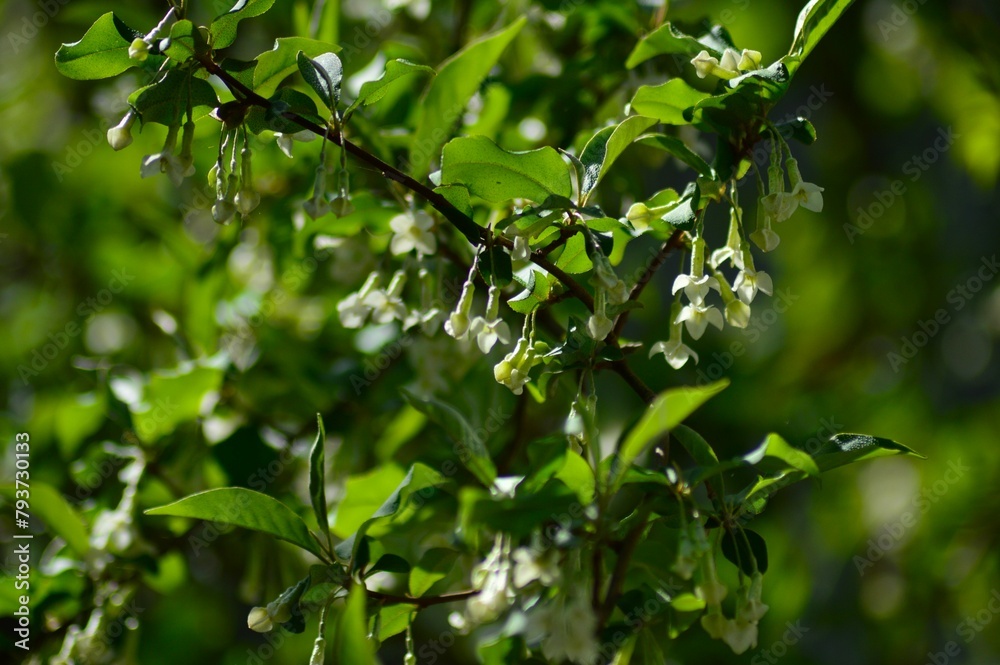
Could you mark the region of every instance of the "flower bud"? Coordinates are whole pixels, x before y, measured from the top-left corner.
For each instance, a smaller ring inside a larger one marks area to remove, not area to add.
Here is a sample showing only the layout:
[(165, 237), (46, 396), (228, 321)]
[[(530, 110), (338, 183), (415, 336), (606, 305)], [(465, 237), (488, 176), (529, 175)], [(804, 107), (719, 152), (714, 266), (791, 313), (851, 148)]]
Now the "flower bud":
[(134, 60), (141, 62), (145, 61), (148, 57), (149, 46), (143, 38), (137, 37), (131, 43), (128, 50), (129, 57)]
[(116, 151), (122, 150), (133, 142), (133, 140), (130, 129), (134, 123), (137, 116), (131, 109), (122, 119), (119, 124), (109, 129), (107, 133), (107, 140), (112, 149)]
[(273, 623), (271, 617), (266, 608), (262, 607), (254, 607), (250, 612), (247, 619), (248, 627), (255, 632), (264, 633), (273, 630)]

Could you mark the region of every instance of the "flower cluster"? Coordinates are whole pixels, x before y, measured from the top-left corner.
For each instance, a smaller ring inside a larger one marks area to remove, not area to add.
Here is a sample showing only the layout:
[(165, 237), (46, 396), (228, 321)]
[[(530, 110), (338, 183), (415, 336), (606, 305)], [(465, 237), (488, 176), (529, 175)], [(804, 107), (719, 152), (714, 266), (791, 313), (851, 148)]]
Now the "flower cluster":
[(701, 51), (690, 61), (700, 79), (711, 75), (724, 79), (732, 79), (743, 73), (760, 69), (763, 55), (758, 51), (743, 49), (741, 53), (731, 48), (726, 48), (723, 53), (721, 59), (711, 56), (706, 49)]

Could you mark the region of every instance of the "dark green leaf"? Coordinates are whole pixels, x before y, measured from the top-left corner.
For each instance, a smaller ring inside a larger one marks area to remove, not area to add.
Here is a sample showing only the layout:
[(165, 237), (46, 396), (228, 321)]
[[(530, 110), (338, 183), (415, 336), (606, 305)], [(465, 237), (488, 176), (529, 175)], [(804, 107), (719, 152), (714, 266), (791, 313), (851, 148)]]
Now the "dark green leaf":
[(269, 534), (298, 546), (322, 558), (322, 550), (303, 520), (286, 505), (267, 495), (243, 488), (224, 488), (211, 490), (189, 496), (172, 503), (144, 511), (149, 515), (173, 516), (205, 520), (237, 526)]
[(160, 82), (141, 88), (130, 95), (129, 103), (139, 113), (143, 123), (156, 123), (168, 126), (174, 126), (183, 122), (190, 102), (191, 108), (204, 107), (216, 108), (219, 103), (215, 91), (207, 81), (193, 77), (191, 72), (174, 69), (169, 71)]
[(300, 51), (308, 57), (314, 57), (326, 53), (335, 53), (341, 51), (340, 47), (326, 42), (300, 37), (277, 38), (272, 49), (259, 55), (257, 59), (257, 65), (253, 79), (253, 87), (256, 93), (264, 97), (269, 97), (275, 92), (282, 81), (298, 69), (297, 55)]
[(329, 531), (329, 525), (325, 487), (325, 431), (322, 417), (317, 413), (317, 423), (318, 431), (310, 455), (309, 488), (310, 497), (315, 516), (322, 536)]
[(775, 128), (782, 137), (794, 139), (806, 145), (810, 145), (817, 140), (816, 130), (812, 123), (807, 119), (802, 117), (798, 117), (791, 120), (776, 124)]
[(721, 547), (722, 552), (726, 559), (739, 567), (745, 575), (752, 576), (754, 573), (754, 560), (756, 560), (756, 568), (761, 573), (766, 573), (768, 566), (768, 559), (765, 541), (760, 535), (749, 529), (737, 527), (731, 531), (727, 529), (722, 536)]
[(639, 116), (631, 116), (617, 125), (604, 128), (588, 141), (580, 156), (580, 160), (584, 167), (584, 176), (580, 187), (581, 193), (581, 205), (585, 202), (591, 191), (596, 187), (615, 161), (636, 138), (656, 123), (656, 119)]
[(552, 287), (551, 277), (543, 275), (539, 272), (532, 269), (528, 272), (529, 276), (526, 281), (515, 274), (515, 280), (524, 287), (524, 291), (509, 299), (508, 304), (513, 311), (523, 314), (528, 314), (548, 299)]
[(434, 584), (443, 579), (451, 572), (458, 558), (458, 552), (452, 549), (440, 548), (432, 548), (425, 552), (418, 563), (412, 569), (409, 580), (409, 591), (412, 596), (417, 597), (421, 596), (428, 592)]
[(630, 69), (655, 56), (666, 54), (676, 54), (684, 56), (694, 56), (702, 50), (708, 50), (717, 57), (721, 55), (720, 51), (708, 48), (693, 37), (682, 32), (668, 21), (653, 32), (643, 37), (633, 50), (626, 61), (625, 66)]
[(332, 111), (339, 104), (341, 84), (343, 76), (343, 66), (338, 56), (334, 53), (325, 53), (313, 58), (308, 57), (305, 53), (300, 51), (297, 55), (298, 68), (307, 84), (314, 90), (326, 106)]
[(243, 19), (255, 17), (261, 15), (270, 9), (275, 0), (238, 0), (229, 11), (215, 18), (211, 23), (210, 30), (213, 40), (212, 46), (216, 49), (224, 48), (232, 44), (236, 37), (238, 23)]
[(694, 152), (679, 138), (663, 134), (649, 134), (638, 138), (639, 143), (664, 150), (693, 168), (701, 175), (708, 178), (714, 178), (714, 171), (703, 158)]
[(902, 454), (914, 456), (923, 459), (927, 458), (906, 446), (888, 439), (860, 434), (841, 433), (833, 436), (812, 456), (821, 473), (847, 464), (887, 456)]
[(384, 572), (404, 574), (410, 572), (411, 567), (408, 561), (397, 555), (388, 553), (383, 555), (369, 568), (365, 572), (366, 577), (377, 572)]

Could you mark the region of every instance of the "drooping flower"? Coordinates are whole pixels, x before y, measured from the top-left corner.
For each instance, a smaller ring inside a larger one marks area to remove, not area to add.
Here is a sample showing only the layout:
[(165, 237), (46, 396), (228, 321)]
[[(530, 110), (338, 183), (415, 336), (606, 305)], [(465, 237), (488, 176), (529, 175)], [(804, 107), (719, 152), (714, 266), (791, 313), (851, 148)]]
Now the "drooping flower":
[(534, 352), (531, 344), (527, 338), (522, 336), (518, 341), (512, 351), (494, 367), (494, 376), (496, 381), (506, 386), (516, 395), (520, 395), (523, 391), (523, 387), (530, 379), (529, 373), (535, 362)]
[(804, 182), (802, 178), (796, 159), (790, 157), (786, 162), (786, 166), (789, 176), (789, 182), (792, 186), (792, 190), (790, 196), (798, 205), (806, 209), (817, 213), (822, 212), (823, 206), (823, 200), (822, 193), (825, 189), (812, 183)]
[(712, 269), (716, 269), (720, 265), (727, 260), (730, 262), (730, 266), (742, 268), (742, 257), (741, 246), (742, 240), (740, 233), (738, 215), (738, 210), (734, 207), (730, 209), (730, 222), (726, 244), (712, 252), (708, 262)]
[(137, 118), (136, 112), (129, 110), (118, 124), (108, 130), (107, 135), (107, 140), (112, 149), (116, 151), (122, 150), (133, 142), (133, 138), (131, 134), (131, 128)]
[(405, 321), (407, 313), (406, 308), (401, 299), (402, 292), (406, 279), (406, 273), (399, 269), (394, 274), (386, 290), (373, 289), (363, 298), (363, 303), (371, 309), (372, 320), (379, 324), (385, 324), (396, 320)]
[(168, 129), (167, 137), (162, 150), (158, 153), (144, 156), (141, 163), (140, 174), (143, 179), (161, 173), (166, 173), (175, 186), (180, 186), (184, 178), (194, 174), (193, 165), (185, 165), (174, 153), (179, 126), (173, 126)]
[(346, 328), (359, 328), (363, 326), (372, 309), (365, 301), (367, 297), (375, 288), (379, 280), (379, 273), (372, 272), (368, 277), (358, 292), (350, 294), (338, 303), (337, 308), (341, 324)]
[(312, 197), (303, 203), (303, 208), (308, 215), (313, 219), (321, 218), (330, 212), (330, 206), (326, 196), (326, 189), (327, 171), (324, 164), (320, 164), (316, 169), (314, 180), (314, 188)]
[(235, 199), (235, 204), (241, 215), (245, 216), (250, 214), (260, 203), (260, 195), (253, 189), (252, 162), (252, 154), (248, 147), (244, 147), (241, 151), (241, 185)]
[(595, 665), (600, 654), (600, 645), (596, 635), (597, 619), (590, 601), (580, 585), (574, 585), (568, 592), (543, 608), (538, 619), (545, 636), (542, 640), (542, 653), (550, 662), (560, 662), (567, 660), (580, 665)]
[(679, 323), (684, 323), (690, 336), (695, 340), (699, 340), (710, 323), (720, 330), (723, 328), (723, 314), (714, 306), (691, 303), (682, 308), (674, 322)]
[(523, 588), (536, 581), (546, 587), (551, 587), (559, 581), (561, 574), (557, 556), (553, 556), (551, 552), (541, 553), (526, 547), (516, 548), (512, 554), (513, 568), (513, 583), (516, 588)]
[(692, 304), (701, 305), (710, 289), (715, 287), (710, 277), (704, 274), (704, 259), (706, 244), (703, 238), (697, 236), (692, 243), (692, 250), (690, 268), (690, 274), (681, 274), (674, 280), (671, 291), (674, 295), (682, 289), (688, 299)]
[(510, 604), (514, 597), (511, 581), (511, 563), (509, 553), (509, 546), (504, 536), (498, 535), (490, 552), (484, 560), (472, 570), (472, 585), (481, 592), (467, 600), (465, 615), (465, 625), (469, 627), (481, 624), (497, 618)]
[(749, 324), (751, 312), (749, 305), (738, 298), (733, 292), (725, 278), (720, 272), (715, 272), (715, 278), (720, 290), (720, 294), (724, 303), (724, 316), (727, 323), (732, 326), (738, 328), (744, 328)]
[(758, 629), (756, 624), (738, 618), (726, 620), (722, 636), (722, 640), (729, 646), (734, 653), (738, 655), (757, 645)]
[(773, 281), (767, 273), (755, 269), (748, 244), (744, 248), (744, 267), (738, 274), (732, 286), (741, 301), (749, 305), (760, 290), (768, 295), (773, 295)]
[(503, 344), (510, 343), (510, 330), (508, 325), (499, 315), (499, 289), (494, 285), (490, 285), (485, 317), (474, 317), (469, 326), (469, 333), (477, 338), (477, 344), (482, 352), (487, 355), (498, 340)]
[(292, 158), (293, 141), (304, 142), (308, 142), (316, 139), (317, 135), (310, 130), (303, 130), (295, 133), (288, 134), (277, 132), (274, 135), (279, 148), (288, 158)]
[(391, 252), (395, 255), (405, 254), (415, 249), (419, 255), (432, 255), (436, 250), (436, 238), (431, 230), (434, 224), (434, 219), (426, 212), (421, 210), (413, 213), (404, 213), (397, 215), (390, 220), (390, 227), (394, 233), (390, 246)]
[(143, 37), (136, 37), (129, 46), (128, 51), (129, 58), (141, 62), (145, 61), (148, 57), (149, 53), (149, 45)]
[(649, 353), (649, 358), (658, 353), (663, 353), (668, 364), (675, 369), (679, 369), (692, 357), (697, 364), (698, 360), (698, 354), (683, 343), (683, 324), (676, 320), (681, 311), (680, 303), (674, 303), (671, 310), (670, 322), (670, 335), (668, 340), (654, 343), (651, 347)]
[(455, 310), (449, 316), (444, 325), (446, 333), (457, 340), (461, 340), (466, 338), (468, 334), (470, 326), (470, 319), (469, 315), (473, 304), (474, 290), (473, 276), (474, 266), (463, 286), (461, 294)]

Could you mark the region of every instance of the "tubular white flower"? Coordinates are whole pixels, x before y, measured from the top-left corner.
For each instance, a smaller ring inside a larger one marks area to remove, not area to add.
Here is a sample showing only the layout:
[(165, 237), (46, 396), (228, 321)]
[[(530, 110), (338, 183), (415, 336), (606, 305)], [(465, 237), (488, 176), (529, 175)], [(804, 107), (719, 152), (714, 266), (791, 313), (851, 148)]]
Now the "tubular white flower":
[(122, 150), (133, 142), (133, 138), (131, 134), (131, 128), (137, 117), (134, 111), (129, 110), (119, 123), (107, 131), (107, 140), (112, 149), (116, 151)]
[(241, 187), (235, 198), (235, 204), (241, 215), (248, 215), (260, 204), (260, 196), (253, 188), (252, 163), (252, 155), (250, 149), (245, 147), (241, 151)]
[(141, 62), (145, 61), (148, 57), (149, 53), (149, 45), (143, 37), (138, 37), (133, 40), (129, 46), (128, 52), (129, 58)]
[(600, 645), (596, 637), (597, 619), (590, 601), (582, 591), (580, 586), (575, 586), (565, 595), (561, 596), (542, 610), (539, 620), (545, 636), (542, 641), (542, 654), (553, 663), (567, 660), (580, 665), (595, 665), (600, 654)]
[(269, 613), (265, 607), (253, 607), (249, 614), (247, 621), (248, 627), (255, 632), (263, 633), (271, 631), (274, 627)]
[(789, 181), (792, 187), (790, 195), (796, 202), (800, 206), (814, 212), (822, 212), (823, 206), (823, 200), (822, 196), (823, 188), (811, 183), (804, 182), (802, 178), (796, 159), (790, 157), (786, 162), (786, 167), (789, 174)]
[(728, 232), (726, 245), (713, 251), (708, 261), (711, 268), (715, 269), (728, 259), (731, 266), (742, 268), (742, 257), (741, 248), (742, 240), (739, 230), (739, 224), (737, 216), (737, 212), (735, 208), (731, 208), (730, 213), (730, 224)]
[(513, 568), (512, 582), (516, 588), (523, 588), (536, 581), (546, 587), (551, 587), (559, 581), (561, 574), (556, 557), (548, 553), (543, 554), (526, 547), (517, 548), (512, 554)]
[(724, 303), (724, 316), (727, 323), (732, 326), (738, 328), (745, 328), (749, 323), (751, 313), (749, 305), (738, 298), (733, 292), (725, 278), (721, 273), (716, 272), (715, 277), (720, 290), (720, 294)]
[(472, 270), (464, 285), (456, 308), (451, 314), (444, 325), (446, 333), (457, 340), (465, 339), (468, 335), (470, 324), (470, 319), (469, 315), (473, 304), (474, 290), (474, 285), (472, 275)]
[(699, 340), (710, 323), (721, 330), (724, 326), (722, 313), (716, 307), (691, 303), (681, 309), (673, 323), (684, 323), (690, 336), (695, 340)]
[(395, 255), (404, 254), (416, 249), (419, 255), (432, 255), (436, 250), (436, 238), (431, 230), (434, 224), (433, 218), (426, 212), (421, 210), (413, 213), (404, 213), (397, 215), (390, 220), (390, 227), (394, 233), (390, 246), (391, 252)]
[(321, 163), (316, 169), (314, 180), (314, 191), (312, 197), (303, 203), (303, 207), (306, 213), (313, 219), (317, 219), (324, 216), (330, 212), (330, 206), (325, 194), (326, 190), (326, 167)]
[(692, 357), (697, 364), (698, 360), (698, 354), (683, 343), (683, 324), (675, 321), (681, 311), (680, 303), (674, 303), (671, 309), (670, 326), (670, 335), (668, 340), (657, 342), (650, 347), (649, 358), (658, 353), (663, 353), (668, 364), (674, 369), (679, 369)]
[(762, 574), (756, 571), (752, 576), (750, 585), (745, 597), (739, 605), (738, 604), (736, 619), (752, 623), (758, 623), (770, 608), (762, 602)]
[(379, 274), (373, 272), (368, 277), (358, 292), (350, 294), (338, 303), (337, 308), (341, 324), (346, 328), (359, 328), (363, 326), (372, 309), (365, 301), (368, 295), (375, 289), (380, 278)]
[(477, 338), (477, 344), (482, 352), (487, 355), (498, 340), (503, 344), (510, 344), (510, 330), (508, 324), (499, 317), (499, 288), (490, 285), (486, 313), (485, 317), (476, 317), (470, 322), (469, 333)]
[(737, 67), (741, 71), (752, 71), (760, 68), (762, 61), (762, 54), (757, 51), (746, 49), (742, 49)]
[(731, 649), (737, 655), (741, 654), (757, 645), (758, 629), (756, 623), (751, 623), (737, 618), (734, 620), (727, 620), (725, 624), (722, 639)]
[(293, 145), (293, 141), (304, 142), (309, 142), (316, 139), (317, 135), (310, 130), (304, 130), (289, 134), (277, 132), (274, 134), (278, 147), (288, 158), (292, 158)]
[(704, 275), (704, 257), (706, 244), (703, 238), (699, 237), (693, 241), (689, 275), (682, 274), (677, 276), (673, 283), (671, 293), (675, 294), (682, 289), (690, 302), (700, 306), (711, 288), (716, 288), (710, 277)]
[(363, 298), (362, 302), (371, 309), (372, 320), (379, 324), (385, 324), (396, 320), (405, 321), (407, 313), (406, 308), (401, 299), (402, 290), (407, 276), (403, 270), (397, 270), (386, 290), (374, 289)]

